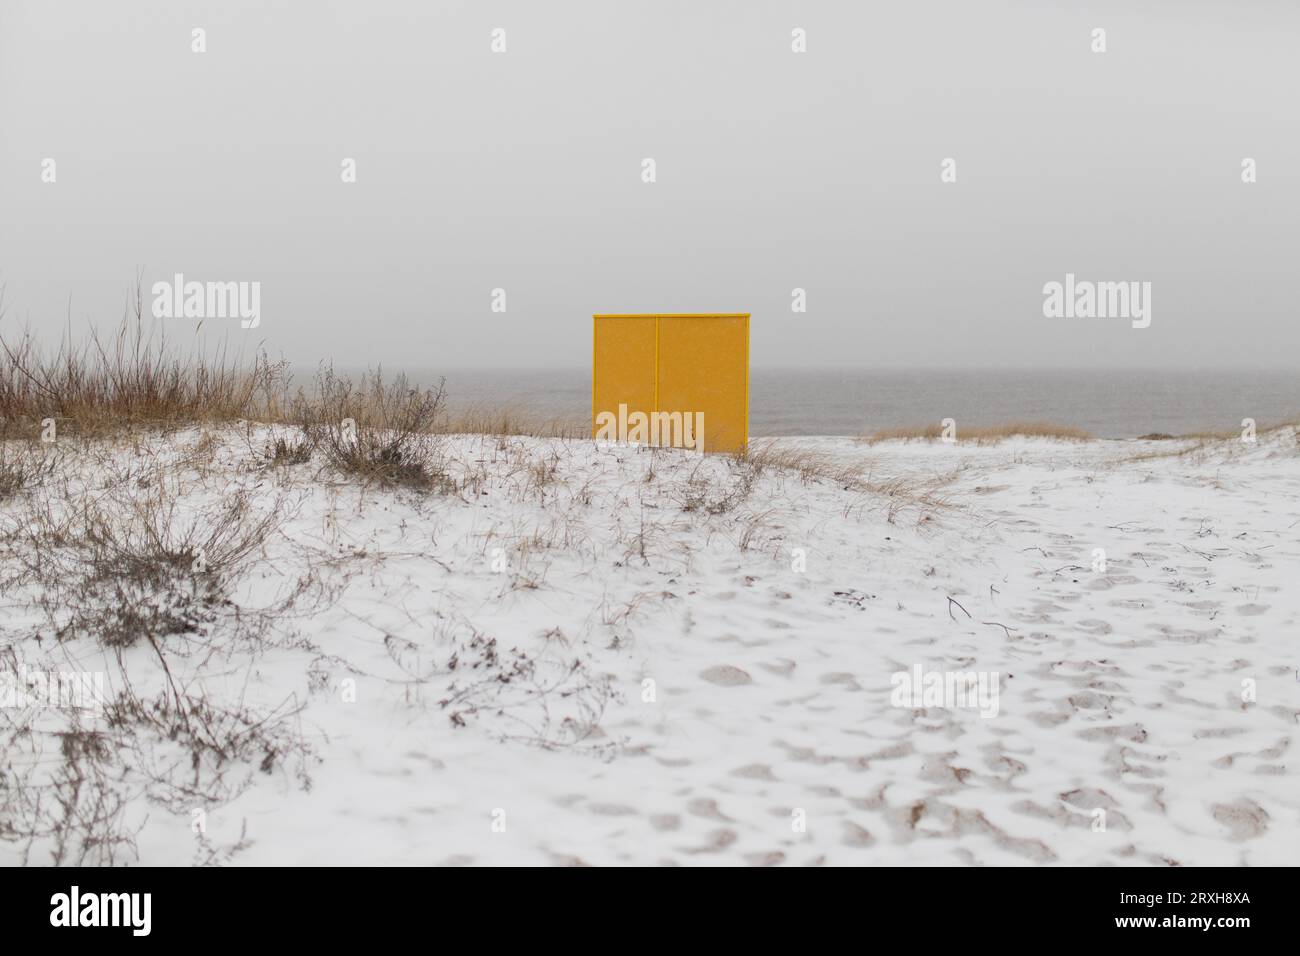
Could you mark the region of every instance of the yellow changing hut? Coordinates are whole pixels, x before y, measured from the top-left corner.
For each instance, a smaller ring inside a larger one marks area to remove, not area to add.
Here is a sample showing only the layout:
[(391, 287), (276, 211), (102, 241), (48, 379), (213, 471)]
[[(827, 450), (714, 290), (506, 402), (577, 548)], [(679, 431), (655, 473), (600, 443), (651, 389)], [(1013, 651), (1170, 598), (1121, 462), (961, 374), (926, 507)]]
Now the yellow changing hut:
[[(749, 313), (708, 314), (599, 314), (594, 316), (592, 392), (592, 437), (715, 452), (738, 452), (748, 441), (749, 388)], [(703, 447), (697, 445), (702, 431)]]

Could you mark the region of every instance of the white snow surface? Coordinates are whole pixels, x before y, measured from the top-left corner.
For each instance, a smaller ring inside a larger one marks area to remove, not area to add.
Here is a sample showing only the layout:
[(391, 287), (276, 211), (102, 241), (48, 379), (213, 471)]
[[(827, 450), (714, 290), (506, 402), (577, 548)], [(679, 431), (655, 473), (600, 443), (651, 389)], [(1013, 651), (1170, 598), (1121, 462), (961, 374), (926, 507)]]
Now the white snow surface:
[[(123, 862), (269, 864), (1293, 865), (1300, 845), (1298, 581), (1300, 577), (1300, 447), (1293, 429), (1262, 434), (1255, 444), (1011, 439), (982, 447), (917, 440), (864, 444), (841, 438), (780, 439), (777, 444), (860, 467), (870, 487), (768, 467), (744, 491), (733, 459), (572, 440), (465, 436), (444, 441), (456, 494), (362, 486), (322, 462), (267, 467), (257, 452), (276, 428), (250, 426), (121, 439), (65, 451), (56, 466), (77, 493), (115, 515), (158, 484), (176, 495), (172, 526), (200, 525), (240, 491), (275, 527), (247, 558), (211, 569), (228, 601), (188, 630), (156, 639), (185, 694), (266, 714), (279, 739), (306, 746), (203, 764), (232, 785), (187, 793), (193, 772), (168, 740), (90, 720), (109, 740), (123, 806), (115, 824), (134, 835)], [(0, 653), (30, 668), (102, 670), (114, 692), (129, 683), (142, 698), (166, 689), (159, 654), (143, 638), (116, 652), (92, 629), (55, 635), (72, 597), (29, 575), (33, 547), (21, 534), (40, 486), (2, 502)], [(915, 669), (1000, 675), (997, 715), (957, 706), (895, 706), (892, 676)], [(5, 720), (29, 723), (32, 733), (0, 755), (32, 794), (47, 784), (69, 716), (53, 708), (9, 709)], [(54, 838), (4, 839), (0, 814), (0, 864), (51, 862)]]

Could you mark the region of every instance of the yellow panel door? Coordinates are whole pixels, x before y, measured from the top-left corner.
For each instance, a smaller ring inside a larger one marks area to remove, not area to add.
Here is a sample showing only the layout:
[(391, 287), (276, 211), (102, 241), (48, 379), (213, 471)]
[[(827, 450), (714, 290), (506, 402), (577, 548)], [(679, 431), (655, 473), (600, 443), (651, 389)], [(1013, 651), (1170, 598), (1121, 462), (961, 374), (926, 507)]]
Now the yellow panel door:
[(658, 335), (658, 410), (662, 412), (704, 413), (704, 451), (733, 452), (742, 449), (748, 440), (748, 315), (673, 316), (660, 316)]
[(594, 316), (592, 410), (592, 436), (597, 436), (597, 417), (603, 412), (611, 412), (617, 421), (620, 403), (627, 406), (627, 413), (640, 412), (648, 415), (654, 411), (655, 395), (655, 362), (657, 317), (652, 315), (630, 316)]

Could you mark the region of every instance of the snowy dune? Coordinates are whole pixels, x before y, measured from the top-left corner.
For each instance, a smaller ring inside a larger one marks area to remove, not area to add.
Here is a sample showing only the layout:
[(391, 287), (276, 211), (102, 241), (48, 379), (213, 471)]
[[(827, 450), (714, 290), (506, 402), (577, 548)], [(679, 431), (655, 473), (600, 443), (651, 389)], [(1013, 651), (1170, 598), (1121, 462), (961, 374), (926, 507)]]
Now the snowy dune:
[[(0, 709), (6, 790), (0, 790), (0, 861), (285, 864), (1291, 864), (1300, 843), (1298, 611), (1300, 564), (1300, 447), (1292, 429), (1261, 435), (1257, 444), (1016, 440), (978, 447), (922, 441), (867, 445), (836, 438), (780, 440), (822, 462), (817, 474), (705, 456), (556, 439), (453, 437), (443, 447), (454, 495), (360, 486), (319, 462), (269, 466), (261, 453), (272, 430), (261, 426), (51, 447), (48, 472), (0, 503), (0, 657), (11, 670), (104, 672), (111, 704), (97, 715), (32, 703)], [(937, 672), (997, 675), (996, 709), (897, 701), (895, 674)], [(137, 574), (131, 560), (154, 540), (187, 559), (162, 573)], [(196, 571), (183, 544), (189, 538), (212, 546)]]

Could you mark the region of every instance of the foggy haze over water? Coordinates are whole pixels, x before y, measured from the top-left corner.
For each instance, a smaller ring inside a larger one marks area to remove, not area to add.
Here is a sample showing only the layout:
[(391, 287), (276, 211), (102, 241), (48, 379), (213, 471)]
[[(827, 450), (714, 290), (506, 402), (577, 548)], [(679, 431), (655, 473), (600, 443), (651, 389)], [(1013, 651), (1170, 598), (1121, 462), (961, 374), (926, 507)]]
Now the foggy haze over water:
[[(1132, 438), (1155, 432), (1179, 434), (1203, 431), (1237, 431), (1243, 418), (1254, 418), (1260, 427), (1300, 417), (1300, 375), (1278, 371), (1202, 370), (1195, 371), (798, 369), (754, 368), (750, 380), (750, 431), (755, 437), (793, 435), (859, 435), (886, 428), (935, 424), (951, 416), (961, 428), (1038, 421), (1084, 429), (1099, 438)], [(590, 423), (591, 379), (587, 369), (478, 369), (408, 370), (408, 375), (419, 384), (434, 384), (444, 376), (451, 408), (508, 406), (540, 416)], [(296, 380), (307, 385), (312, 370), (296, 370)]]

